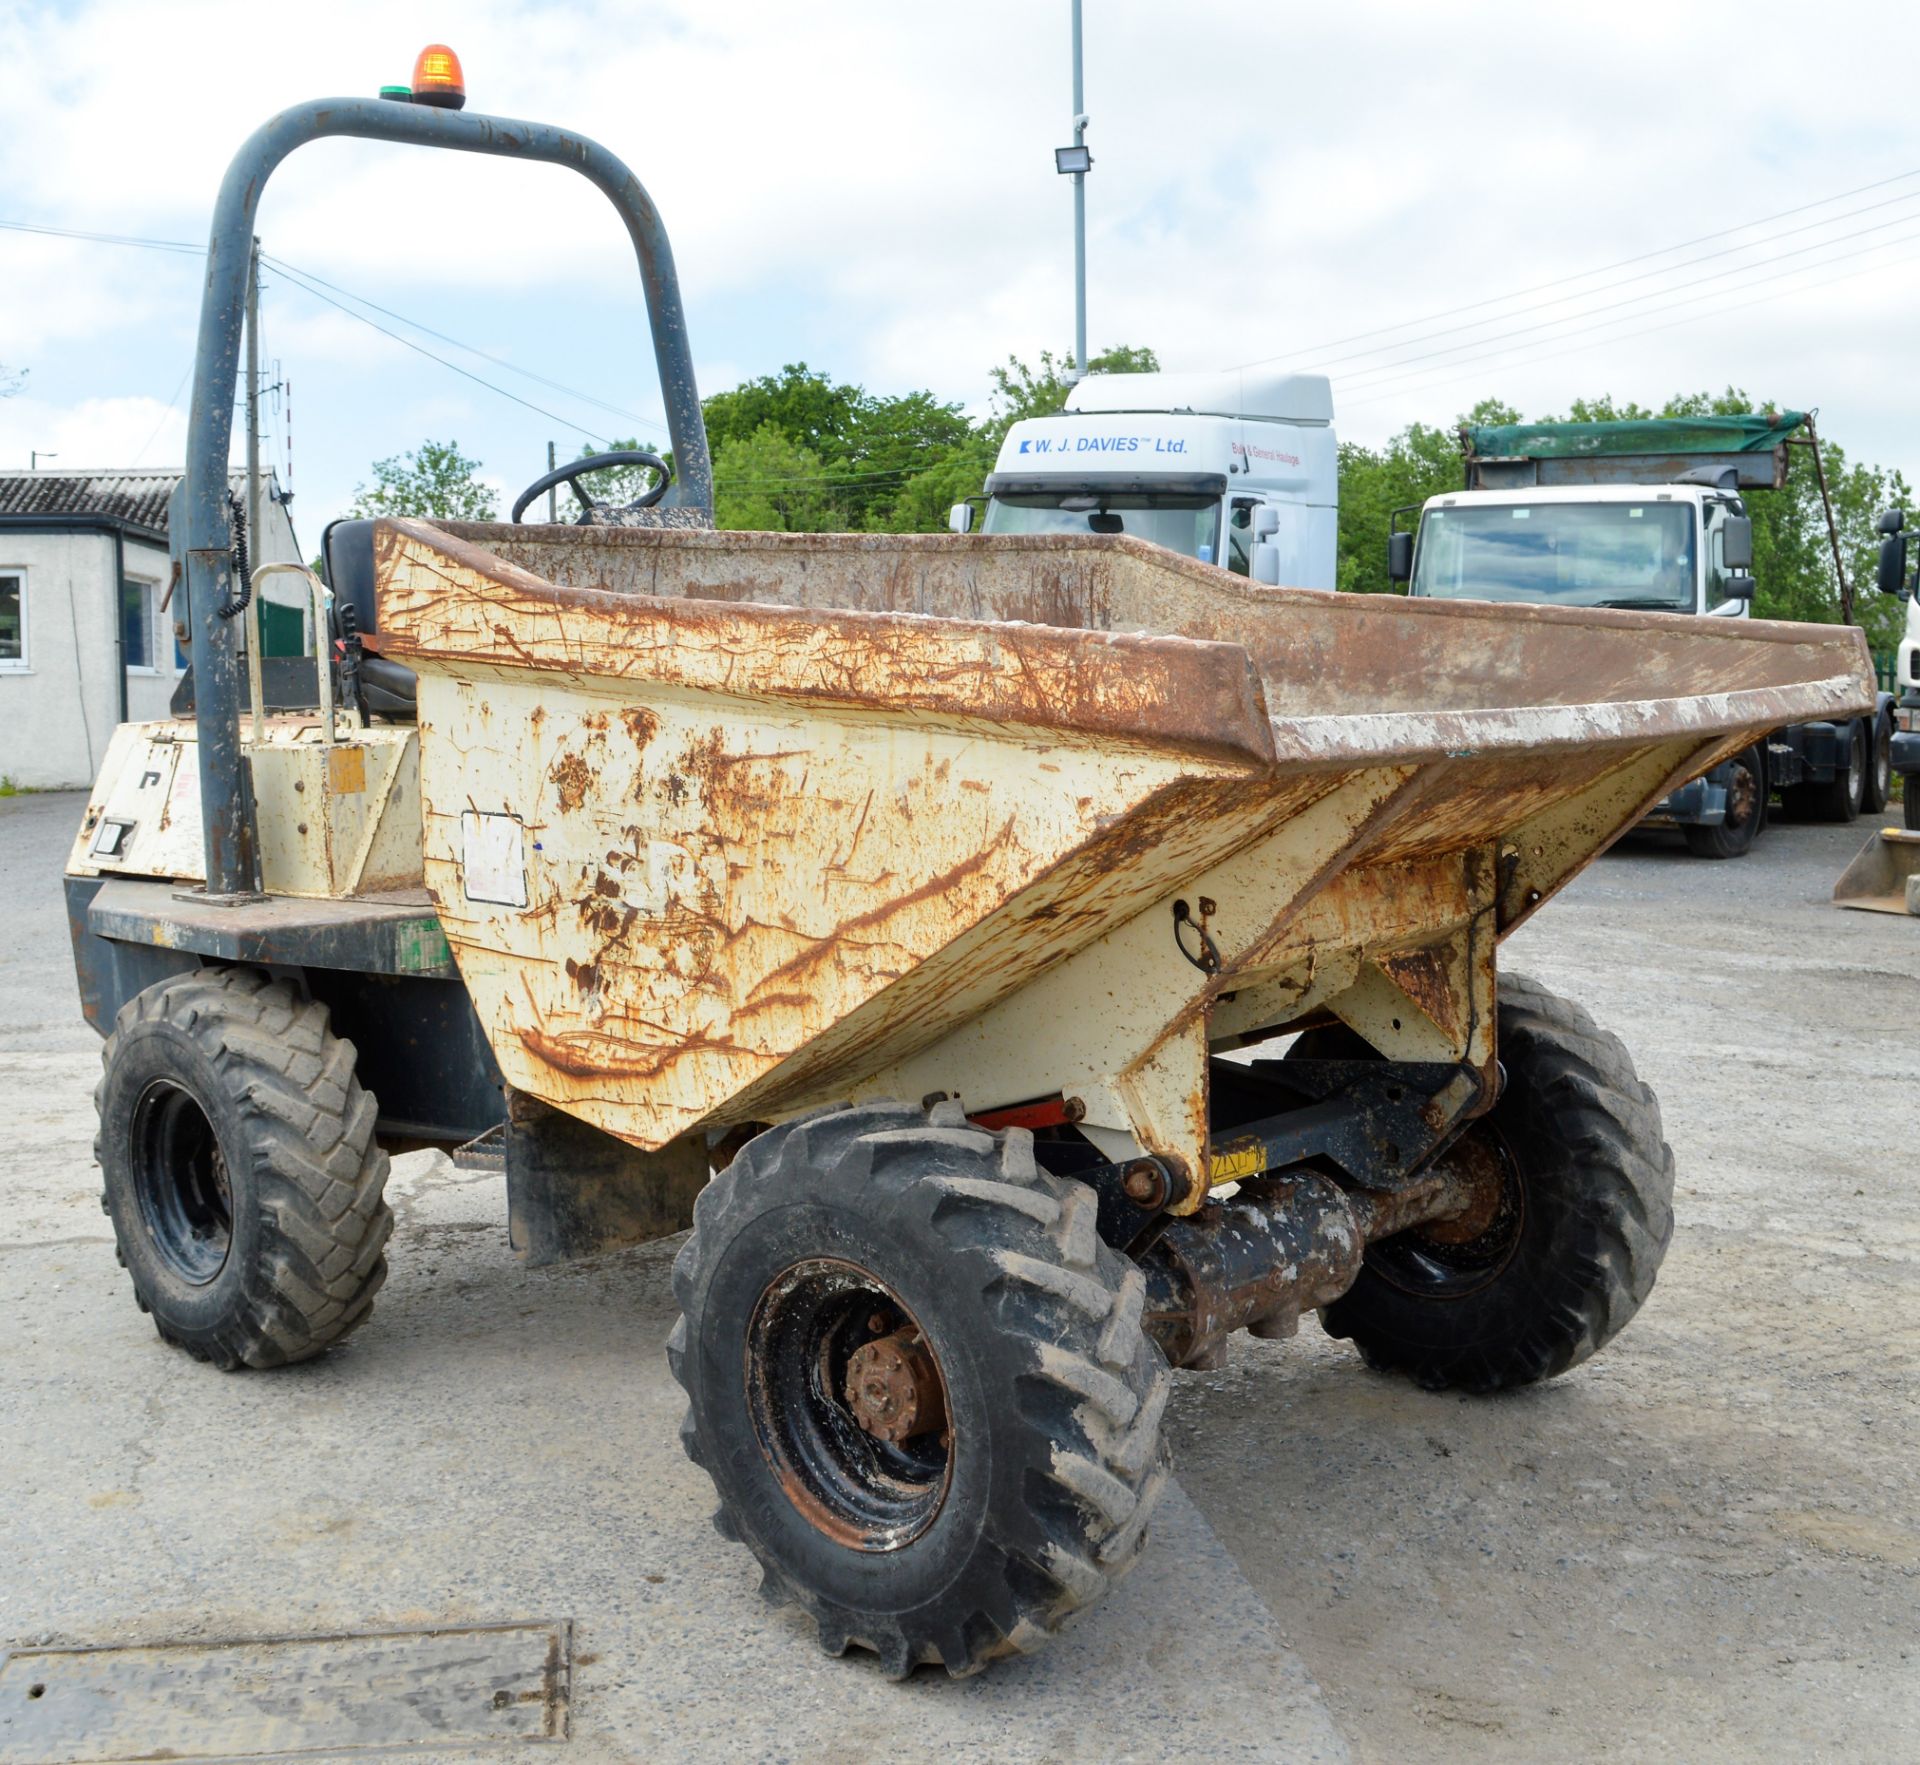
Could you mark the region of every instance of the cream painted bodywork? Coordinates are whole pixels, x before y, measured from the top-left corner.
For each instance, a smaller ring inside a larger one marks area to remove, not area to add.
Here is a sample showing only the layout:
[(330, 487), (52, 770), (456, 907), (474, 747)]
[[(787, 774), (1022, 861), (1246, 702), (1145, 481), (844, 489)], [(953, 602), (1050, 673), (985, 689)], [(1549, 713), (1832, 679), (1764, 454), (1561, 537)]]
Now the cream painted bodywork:
[[(416, 889), (422, 884), (418, 731), (408, 726), (380, 725), (351, 730), (328, 746), (315, 716), (281, 716), (267, 720), (262, 742), (244, 744), (253, 768), (264, 891), (272, 895), (332, 899)], [(195, 724), (189, 719), (116, 728), (67, 863), (68, 875), (154, 877), (189, 883), (204, 880)]]

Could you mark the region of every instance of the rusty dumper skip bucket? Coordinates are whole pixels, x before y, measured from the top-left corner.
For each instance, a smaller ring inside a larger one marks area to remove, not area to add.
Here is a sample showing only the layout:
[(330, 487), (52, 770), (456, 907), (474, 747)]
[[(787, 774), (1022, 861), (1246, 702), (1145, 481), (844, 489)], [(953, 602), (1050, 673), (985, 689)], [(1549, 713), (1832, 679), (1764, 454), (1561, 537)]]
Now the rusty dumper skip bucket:
[[(312, 1357), (364, 1321), (384, 1274), (390, 1147), (501, 1143), (515, 1244), (535, 1262), (682, 1231), (669, 1359), (690, 1400), (682, 1438), (720, 1492), (718, 1521), (815, 1620), (823, 1644), (963, 1674), (1040, 1642), (1134, 1563), (1167, 1472), (1160, 1425), (1173, 1367), (1216, 1364), (1236, 1328), (1283, 1337), (1309, 1309), (1377, 1364), (1437, 1385), (1487, 1391), (1557, 1374), (1597, 1350), (1646, 1298), (1671, 1229), (1672, 1168), (1655, 1103), (1619, 1044), (1576, 1007), (1498, 970), (1499, 941), (1671, 788), (1785, 723), (1855, 714), (1873, 697), (1855, 630), (1268, 590), (1126, 538), (881, 538), (712, 533), (708, 455), (671, 253), (647, 193), (611, 153), (569, 131), (447, 109), (339, 98), (289, 109), (242, 147), (216, 203), (175, 550), (194, 654), (191, 714), (116, 732), (69, 859), (66, 887), (84, 1010), (106, 1038), (98, 1101), (105, 1204), (135, 1293), (165, 1339), (226, 1369)], [(279, 158), (326, 133), (546, 161), (587, 175), (619, 210), (639, 257), (674, 448), (645, 499), (572, 528), (345, 523), (329, 530), (321, 660), (242, 677), (240, 634), (252, 623), (224, 466), (255, 206)]]

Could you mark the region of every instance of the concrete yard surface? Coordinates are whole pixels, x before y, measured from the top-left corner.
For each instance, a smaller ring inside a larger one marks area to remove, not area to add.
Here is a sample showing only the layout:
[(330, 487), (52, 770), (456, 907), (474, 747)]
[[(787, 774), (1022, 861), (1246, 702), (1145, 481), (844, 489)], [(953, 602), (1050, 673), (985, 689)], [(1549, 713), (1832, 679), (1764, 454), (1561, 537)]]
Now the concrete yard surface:
[[(1677, 1231), (1659, 1286), (1614, 1346), (1559, 1382), (1486, 1402), (1379, 1378), (1309, 1324), (1292, 1344), (1238, 1339), (1224, 1371), (1181, 1375), (1169, 1422), (1181, 1481), (1135, 1574), (1049, 1650), (958, 1685), (931, 1671), (896, 1686), (867, 1657), (825, 1658), (797, 1617), (763, 1607), (750, 1558), (710, 1529), (711, 1486), (678, 1448), (679, 1393), (664, 1368), (674, 1242), (529, 1273), (507, 1251), (501, 1182), (420, 1153), (395, 1162), (392, 1274), (365, 1329), (316, 1364), (225, 1376), (160, 1345), (116, 1265), (91, 1154), (98, 1041), (78, 1017), (58, 878), (79, 797), (0, 800), (0, 1080), (7, 1102), (0, 1305), (0, 1648), (0, 1762), (125, 1758), (118, 1740), (71, 1741), (87, 1684), (210, 1653), (78, 1658), (70, 1649), (321, 1637), (443, 1677), (467, 1659), (538, 1696), (541, 1650), (565, 1633), (564, 1744), (486, 1706), (454, 1711), (441, 1749), (390, 1719), (410, 1758), (909, 1760), (1902, 1758), (1920, 1756), (1920, 1200), (1903, 1137), (1920, 1078), (1920, 922), (1833, 910), (1824, 897), (1867, 829), (1773, 827), (1744, 861), (1701, 864), (1662, 840), (1628, 841), (1512, 940), (1509, 965), (1579, 998), (1626, 1039), (1661, 1100), (1678, 1163)], [(312, 1726), (291, 1686), (250, 1757), (376, 1757)], [(253, 1694), (272, 1704), (274, 1663), (323, 1687), (361, 1658), (310, 1643), (246, 1656)]]

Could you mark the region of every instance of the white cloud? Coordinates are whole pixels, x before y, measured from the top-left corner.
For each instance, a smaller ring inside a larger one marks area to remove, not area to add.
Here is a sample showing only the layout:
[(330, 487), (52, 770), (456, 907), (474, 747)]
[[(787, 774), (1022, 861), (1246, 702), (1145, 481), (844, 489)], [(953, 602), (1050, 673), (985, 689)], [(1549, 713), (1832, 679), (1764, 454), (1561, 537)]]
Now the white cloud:
[[(1069, 187), (1049, 166), (1068, 129), (1066, 5), (999, 0), (945, 8), (856, 0), (810, 10), (768, 0), (543, 8), (497, 0), (474, 6), (352, 0), (315, 10), (98, 0), (58, 13), (17, 9), (0, 17), (0, 208), (7, 217), (198, 239), (241, 129), (282, 101), (404, 78), (416, 47), (444, 33), (463, 54), (475, 107), (554, 119), (599, 138), (633, 165), (668, 221), (701, 359), (755, 373), (798, 358), (886, 389), (920, 384), (978, 405), (990, 362), (1071, 342)], [(1912, 34), (1909, 8), (1880, 0), (1808, 15), (1787, 0), (1749, 0), (1734, 31), (1715, 9), (1358, 3), (1319, 9), (1097, 0), (1087, 17), (1091, 342), (1153, 343), (1171, 366), (1203, 368), (1283, 354), (1622, 260), (1920, 166), (1910, 105), (1861, 101)], [(1914, 458), (1904, 394), (1920, 365), (1905, 309), (1914, 271), (1859, 241), (1830, 248), (1860, 278), (1798, 293), (1733, 277), (1698, 304), (1596, 337), (1509, 333), (1544, 316), (1537, 296), (1503, 307), (1484, 348), (1386, 371), (1418, 350), (1375, 335), (1332, 351), (1342, 432), (1375, 440), (1415, 417), (1443, 421), (1488, 391), (1539, 412), (1596, 389), (1644, 399), (1725, 383), (1822, 407), (1829, 431), (1888, 462)], [(579, 298), (632, 294), (632, 256), (598, 193), (552, 169), (333, 141), (296, 154), (272, 182), (260, 221), (270, 251), (431, 321), (448, 291), (499, 300), (504, 354), (548, 371)], [(54, 359), (100, 333), (155, 334), (150, 382), (169, 383), (178, 352), (179, 265), (103, 267), (113, 257), (0, 235), (0, 340)], [(314, 394), (441, 373), (288, 298), (272, 342)], [(613, 372), (645, 374), (646, 352), (621, 339), (598, 395), (643, 411), (659, 408), (653, 384), (612, 388)], [(348, 481), (364, 463), (308, 457), (317, 472)], [(1920, 179), (1878, 194), (1905, 198), (1920, 235)]]
[(0, 401), (0, 469), (25, 471), (37, 449), (45, 470), (65, 472), (81, 469), (176, 466), (184, 456), (186, 425), (184, 400), (169, 408), (161, 399), (139, 396), (85, 399), (63, 407), (24, 392)]

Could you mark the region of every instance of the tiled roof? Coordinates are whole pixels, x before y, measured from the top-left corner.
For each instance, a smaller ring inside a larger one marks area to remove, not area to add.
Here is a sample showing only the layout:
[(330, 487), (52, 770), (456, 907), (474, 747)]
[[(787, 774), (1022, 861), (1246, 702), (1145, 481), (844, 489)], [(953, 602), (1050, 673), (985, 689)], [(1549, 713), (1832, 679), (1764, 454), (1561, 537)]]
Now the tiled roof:
[[(25, 474), (0, 474), (0, 517), (27, 516), (44, 519), (73, 515), (114, 517), (162, 536), (166, 535), (168, 502), (184, 474), (179, 470), (104, 470), (81, 472), (38, 471)], [(236, 489), (244, 487), (244, 471), (232, 474)]]
[(0, 516), (58, 517), (65, 515), (110, 516), (164, 535), (168, 502), (182, 475), (179, 471), (107, 471), (74, 473), (38, 472), (0, 476)]

